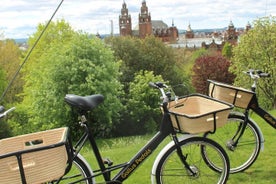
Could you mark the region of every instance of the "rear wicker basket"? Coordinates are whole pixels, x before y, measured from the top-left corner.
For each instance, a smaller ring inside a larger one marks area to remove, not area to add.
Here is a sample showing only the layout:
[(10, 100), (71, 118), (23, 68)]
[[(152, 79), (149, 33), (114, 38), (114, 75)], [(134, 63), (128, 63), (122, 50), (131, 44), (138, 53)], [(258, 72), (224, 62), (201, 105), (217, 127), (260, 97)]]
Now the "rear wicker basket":
[(242, 108), (247, 108), (254, 94), (254, 92), (248, 90), (243, 88), (237, 87), (222, 83), (210, 80), (208, 80), (209, 84), (209, 93), (208, 91), (209, 96), (214, 98), (220, 100), (230, 103), (237, 107)]
[(31, 184), (42, 183), (56, 179), (60, 178), (64, 174), (67, 163), (69, 157), (68, 153), (68, 149), (70, 148), (68, 140), (68, 128), (59, 128), (56, 129), (23, 135), (5, 139), (0, 140), (0, 183), (3, 184), (29, 183)]
[(206, 132), (215, 132), (217, 128), (223, 126), (226, 122), (230, 111), (233, 107), (231, 104), (225, 103), (200, 94), (193, 94), (175, 101), (170, 102), (168, 107), (173, 126), (176, 129), (182, 132), (194, 134)]

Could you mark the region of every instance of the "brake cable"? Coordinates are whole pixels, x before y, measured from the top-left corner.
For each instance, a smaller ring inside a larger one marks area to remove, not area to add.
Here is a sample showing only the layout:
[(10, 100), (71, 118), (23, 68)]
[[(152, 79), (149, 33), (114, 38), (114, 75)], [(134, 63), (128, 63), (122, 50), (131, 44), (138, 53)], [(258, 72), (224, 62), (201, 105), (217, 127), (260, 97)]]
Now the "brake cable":
[(4, 101), (3, 100), (3, 99), (8, 91), (12, 84), (15, 80), (25, 63), (26, 63), (32, 52), (38, 43), (41, 38), (48, 27), (55, 15), (62, 4), (64, 0), (61, 0), (61, 1), (57, 7), (49, 20), (44, 28), (41, 32), (39, 36), (36, 40), (35, 42), (27, 54), (22, 63), (17, 70), (12, 79), (9, 83), (2, 95), (0, 99), (0, 102)]

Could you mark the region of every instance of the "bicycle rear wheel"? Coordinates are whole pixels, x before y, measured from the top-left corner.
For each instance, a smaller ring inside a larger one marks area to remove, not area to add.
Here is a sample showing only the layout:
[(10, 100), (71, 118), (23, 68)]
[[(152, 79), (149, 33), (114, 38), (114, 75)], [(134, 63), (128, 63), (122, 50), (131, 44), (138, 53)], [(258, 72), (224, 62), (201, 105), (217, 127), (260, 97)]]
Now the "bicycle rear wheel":
[[(258, 156), (261, 148), (261, 137), (260, 132), (253, 122), (248, 119), (244, 132), (236, 145), (235, 144), (242, 127), (244, 125), (245, 117), (241, 115), (235, 114), (230, 114), (228, 118), (227, 124), (220, 128), (216, 130), (215, 134), (207, 133), (204, 136), (209, 138), (219, 143), (226, 151), (228, 155), (231, 164), (230, 173), (236, 173), (241, 172), (247, 169), (254, 163)], [(219, 171), (219, 167), (216, 167), (215, 164), (210, 162), (210, 166)], [(207, 159), (210, 155), (205, 155)], [(209, 162), (208, 159), (205, 161)]]
[[(226, 153), (219, 144), (209, 139), (202, 137), (190, 137), (179, 142), (179, 146), (180, 146), (187, 163), (189, 164), (189, 168), (193, 171), (194, 175), (185, 167), (177, 153), (177, 150), (175, 145), (170, 148), (163, 156), (160, 160), (157, 166), (155, 179), (157, 184), (165, 184), (198, 183), (219, 183), (224, 184), (227, 180), (229, 175), (229, 171), (230, 165), (228, 157)], [(210, 160), (212, 157), (214, 162), (222, 168), (221, 172), (215, 171), (208, 166), (203, 160), (202, 151), (202, 147), (206, 152), (207, 150)]]
[(91, 178), (92, 174), (90, 169), (86, 162), (78, 156), (74, 158), (71, 169), (70, 170), (66, 175), (62, 177), (60, 181), (54, 181), (47, 183), (50, 184), (95, 184)]

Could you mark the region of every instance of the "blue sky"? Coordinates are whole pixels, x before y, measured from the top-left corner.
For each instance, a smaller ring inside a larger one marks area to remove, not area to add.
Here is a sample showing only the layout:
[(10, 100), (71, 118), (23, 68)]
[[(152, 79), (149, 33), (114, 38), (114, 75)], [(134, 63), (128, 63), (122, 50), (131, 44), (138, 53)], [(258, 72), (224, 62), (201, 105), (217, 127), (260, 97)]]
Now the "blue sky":
[[(192, 29), (215, 28), (220, 28), (227, 27), (231, 19), (236, 27), (244, 27), (249, 22), (261, 17), (271, 15), (276, 16), (276, 0), (237, 0), (239, 1), (228, 0), (146, 0), (147, 5), (151, 14), (153, 20), (163, 20), (166, 24), (171, 25), (173, 20), (178, 29), (186, 29), (190, 22)], [(132, 16), (133, 28), (137, 23), (142, 0), (64, 0), (54, 19), (54, 20), (63, 18), (76, 30), (82, 30), (94, 34), (98, 32), (101, 34), (109, 34), (111, 31), (111, 21), (112, 19), (114, 33), (119, 33), (118, 21), (123, 1), (125, 1), (129, 10), (129, 14)], [(26, 38), (33, 34), (36, 30), (37, 23), (43, 23), (49, 20), (61, 0), (1, 0), (0, 11), (0, 32), (4, 38)]]

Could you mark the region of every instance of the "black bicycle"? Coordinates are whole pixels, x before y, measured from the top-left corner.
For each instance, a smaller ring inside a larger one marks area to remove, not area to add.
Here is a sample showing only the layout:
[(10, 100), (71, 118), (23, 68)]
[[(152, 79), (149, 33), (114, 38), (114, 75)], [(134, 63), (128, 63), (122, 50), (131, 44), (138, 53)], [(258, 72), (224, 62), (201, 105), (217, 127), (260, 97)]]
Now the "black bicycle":
[(209, 94), (210, 96), (233, 104), (237, 107), (241, 109), (245, 109), (243, 113), (239, 112), (231, 112), (229, 115), (227, 124), (218, 130), (215, 134), (205, 133), (205, 136), (214, 140), (224, 147), (229, 157), (231, 164), (230, 173), (237, 173), (245, 170), (249, 168), (255, 161), (258, 157), (260, 151), (264, 145), (264, 138), (262, 132), (260, 128), (254, 120), (249, 116), (251, 110), (253, 111), (263, 119), (270, 125), (274, 128), (276, 128), (276, 119), (270, 114), (259, 106), (258, 99), (256, 93), (255, 94), (258, 79), (271, 76), (267, 73), (263, 72), (259, 70), (250, 70), (244, 73), (249, 76), (253, 79), (253, 83), (250, 91), (242, 88), (233, 86), (210, 80), (209, 81)]
[[(39, 146), (44, 140), (38, 136), (39, 132), (34, 139), (32, 134), (26, 136), (33, 137), (26, 142), (31, 148), (11, 153), (0, 155), (0, 161), (14, 156), (18, 158), (14, 168), (19, 170), (21, 182), (29, 184), (30, 174), (27, 169), (36, 166), (35, 161), (28, 157), (27, 162), (24, 156), (31, 154), (35, 155), (43, 150), (47, 154), (42, 156), (50, 155), (49, 150), (58, 155), (61, 150), (63, 156), (58, 156), (66, 159), (66, 166), (62, 175), (53, 177), (46, 181), (39, 181), (43, 183), (77, 183), (96, 184), (96, 177), (100, 176), (105, 180), (99, 183), (117, 184), (124, 182), (153, 152), (162, 141), (167, 137), (171, 137), (172, 141), (166, 145), (158, 155), (153, 165), (151, 175), (152, 183), (162, 184), (177, 183), (226, 183), (229, 175), (230, 163), (227, 155), (223, 148), (217, 143), (210, 139), (195, 134), (207, 131), (216, 131), (216, 129), (225, 123), (230, 110), (234, 107), (226, 103), (198, 94), (190, 95), (183, 98), (173, 98), (168, 86), (161, 82), (149, 83), (152, 88), (159, 89), (162, 94), (162, 102), (161, 106), (163, 117), (159, 130), (145, 146), (127, 162), (114, 165), (112, 161), (108, 159), (103, 159), (89, 126), (87, 113), (92, 110), (102, 103), (104, 99), (103, 95), (97, 94), (86, 96), (80, 96), (71, 94), (65, 95), (65, 102), (77, 111), (80, 116), (80, 121), (79, 125), (83, 128), (84, 133), (76, 144), (73, 147), (68, 135), (68, 131), (66, 127), (61, 129), (45, 131), (43, 135), (51, 133), (50, 137), (54, 137), (54, 132), (62, 132), (62, 141), (48, 146)], [(98, 169), (93, 170), (84, 157), (80, 155), (80, 151), (86, 142), (89, 142), (97, 161)], [(46, 163), (40, 168), (43, 169), (49, 165), (49, 172), (53, 170), (51, 165)], [(0, 171), (0, 179), (10, 180), (8, 176), (1, 176), (1, 168)], [(45, 174), (44, 171), (37, 173), (36, 179)], [(46, 159), (50, 159), (46, 161), (51, 163), (51, 157), (56, 157), (52, 155)], [(60, 162), (64, 164), (64, 160), (57, 160), (53, 164)], [(4, 112), (0, 116), (1, 117), (8, 113)], [(62, 164), (56, 164), (57, 167)], [(207, 154), (208, 157), (202, 156)]]

